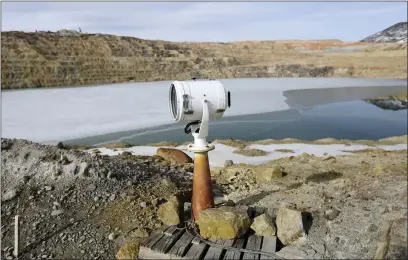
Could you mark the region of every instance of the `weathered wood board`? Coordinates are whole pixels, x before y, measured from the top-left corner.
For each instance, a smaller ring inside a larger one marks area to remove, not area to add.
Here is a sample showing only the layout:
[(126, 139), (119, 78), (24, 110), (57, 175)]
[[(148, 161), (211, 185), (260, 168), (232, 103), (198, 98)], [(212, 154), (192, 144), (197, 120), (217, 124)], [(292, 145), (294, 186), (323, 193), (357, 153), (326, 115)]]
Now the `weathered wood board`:
[[(275, 259), (267, 255), (242, 252), (228, 249), (224, 249), (208, 244), (193, 236), (194, 234), (184, 229), (180, 229), (175, 226), (168, 226), (155, 231), (148, 237), (141, 241), (139, 256), (140, 259), (200, 259), (205, 260), (210, 259), (223, 260), (260, 259)], [(239, 249), (248, 249), (255, 250), (259, 252), (276, 253), (276, 237), (264, 237), (253, 234), (253, 232), (247, 232), (243, 237), (233, 240), (218, 240), (210, 241), (219, 245), (231, 247)], [(257, 212), (251, 210), (247, 213), (252, 217), (259, 214), (258, 209)]]

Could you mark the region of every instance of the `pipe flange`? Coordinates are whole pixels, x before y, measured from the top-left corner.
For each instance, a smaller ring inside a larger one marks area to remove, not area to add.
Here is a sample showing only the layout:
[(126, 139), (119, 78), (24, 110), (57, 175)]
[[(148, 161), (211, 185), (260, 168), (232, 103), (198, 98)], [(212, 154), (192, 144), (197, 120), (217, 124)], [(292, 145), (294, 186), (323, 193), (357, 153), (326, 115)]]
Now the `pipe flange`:
[(203, 146), (200, 145), (200, 146), (192, 144), (188, 144), (186, 149), (191, 152), (198, 153), (202, 153), (210, 151), (215, 149), (215, 146), (210, 144)]

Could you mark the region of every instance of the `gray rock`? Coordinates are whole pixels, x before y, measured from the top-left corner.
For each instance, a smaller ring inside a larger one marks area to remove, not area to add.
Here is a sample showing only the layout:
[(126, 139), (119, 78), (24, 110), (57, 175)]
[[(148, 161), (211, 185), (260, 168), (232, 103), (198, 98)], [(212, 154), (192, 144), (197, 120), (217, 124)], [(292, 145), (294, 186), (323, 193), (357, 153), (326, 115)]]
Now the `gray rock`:
[(60, 159), (60, 163), (64, 165), (66, 165), (70, 163), (70, 162), (67, 157), (68, 156), (62, 155), (61, 155)]
[(232, 160), (226, 160), (224, 164), (224, 168), (225, 167), (233, 166), (234, 164)]
[(373, 224), (372, 224), (368, 227), (368, 231), (371, 232), (375, 232), (379, 230), (377, 229), (379, 229), (377, 225)]
[(52, 186), (46, 186), (43, 188), (47, 191), (51, 191), (55, 188)]
[(89, 171), (90, 165), (85, 162), (82, 162), (80, 165), (78, 173), (80, 176), (84, 176), (85, 177), (89, 175)]
[(277, 231), (277, 235), (280, 240), (284, 245), (288, 245), (294, 242), (299, 238), (303, 236), (304, 232), (302, 217), (301, 212), (283, 207), (277, 211), (276, 221)]
[(113, 194), (109, 197), (110, 202), (111, 201), (115, 200), (116, 196), (117, 195)]
[(24, 184), (27, 184), (30, 180), (31, 179), (30, 176), (26, 175), (24, 176), (23, 176), (22, 180)]
[(325, 211), (325, 215), (326, 219), (330, 220), (334, 220), (340, 213), (340, 211), (338, 209), (334, 208), (330, 209)]
[(88, 191), (95, 191), (97, 187), (96, 188), (96, 184), (92, 183), (93, 184), (88, 185), (86, 189)]
[(20, 193), (19, 189), (15, 188), (13, 188), (9, 190), (3, 194), (2, 199), (3, 202), (11, 200), (17, 197), (18, 197), (19, 193)]
[(141, 202), (140, 205), (143, 209), (144, 208), (147, 206), (146, 202)]
[(65, 211), (61, 209), (59, 210), (54, 210), (51, 212), (51, 216), (57, 216), (63, 213)]
[(110, 233), (108, 236), (109, 241), (110, 240), (113, 240), (117, 237), (114, 233)]
[(95, 168), (90, 168), (88, 171), (88, 172), (90, 176), (94, 176), (96, 172)]
[(254, 230), (257, 235), (262, 236), (274, 236), (276, 235), (276, 231), (274, 225), (272, 217), (266, 214), (263, 214), (255, 218), (251, 226), (251, 229)]

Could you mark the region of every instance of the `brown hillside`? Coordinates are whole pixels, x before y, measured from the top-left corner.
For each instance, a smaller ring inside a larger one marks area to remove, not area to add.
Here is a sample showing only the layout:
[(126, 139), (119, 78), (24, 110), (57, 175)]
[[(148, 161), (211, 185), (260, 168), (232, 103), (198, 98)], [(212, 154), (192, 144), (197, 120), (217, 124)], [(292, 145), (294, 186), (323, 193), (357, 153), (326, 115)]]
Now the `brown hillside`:
[(16, 32), (1, 32), (2, 89), (66, 86), (99, 84), (116, 82), (188, 79), (194, 76), (201, 78), (267, 77), (374, 77), (407, 78), (407, 53), (406, 44), (346, 43), (336, 40), (312, 41), (251, 41), (228, 43), (188, 43), (146, 40), (130, 37), (95, 34), (83, 34), (71, 35), (49, 32), (30, 33)]

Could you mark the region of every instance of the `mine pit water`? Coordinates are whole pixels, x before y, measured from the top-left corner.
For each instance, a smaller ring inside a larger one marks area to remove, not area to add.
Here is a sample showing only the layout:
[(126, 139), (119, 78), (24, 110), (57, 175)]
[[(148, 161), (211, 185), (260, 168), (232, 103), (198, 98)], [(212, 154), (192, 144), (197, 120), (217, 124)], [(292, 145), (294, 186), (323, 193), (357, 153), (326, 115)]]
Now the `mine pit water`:
[[(225, 79), (220, 81), (232, 95), (232, 107), (228, 109), (222, 119), (210, 122), (209, 140), (230, 138), (248, 140), (295, 138), (309, 140), (331, 137), (339, 139), (376, 139), (407, 134), (407, 110), (394, 111), (382, 109), (360, 100), (364, 98), (372, 98), (407, 93), (407, 80), (387, 79), (307, 78), (288, 78), (270, 79), (260, 78), (258, 79)], [(2, 137), (26, 139), (37, 142), (62, 141), (72, 144), (95, 145), (117, 141), (122, 141), (140, 145), (164, 141), (184, 142), (192, 140), (192, 136), (184, 134), (183, 128), (187, 122), (174, 123), (171, 118), (168, 105), (168, 89), (171, 81), (164, 82), (134, 83), (113, 84), (98, 86), (6, 91), (2, 91)]]
[[(392, 136), (407, 135), (407, 110), (393, 111), (382, 109), (362, 101), (351, 101), (318, 106), (305, 111), (298, 112), (295, 110), (274, 112), (250, 115), (227, 117), (221, 120), (210, 122), (209, 141), (216, 139), (226, 139), (231, 138), (252, 141), (261, 140), (270, 138), (274, 139), (293, 138), (305, 140), (314, 140), (329, 137), (339, 139), (362, 140), (360, 139), (376, 140)], [(170, 125), (166, 125), (131, 131), (125, 131), (90, 137), (71, 140), (65, 143), (88, 145), (99, 145), (115, 141), (122, 141), (137, 145), (142, 145), (164, 141), (177, 142), (181, 143), (193, 140), (191, 134), (186, 135), (183, 130), (185, 124), (177, 123)]]

